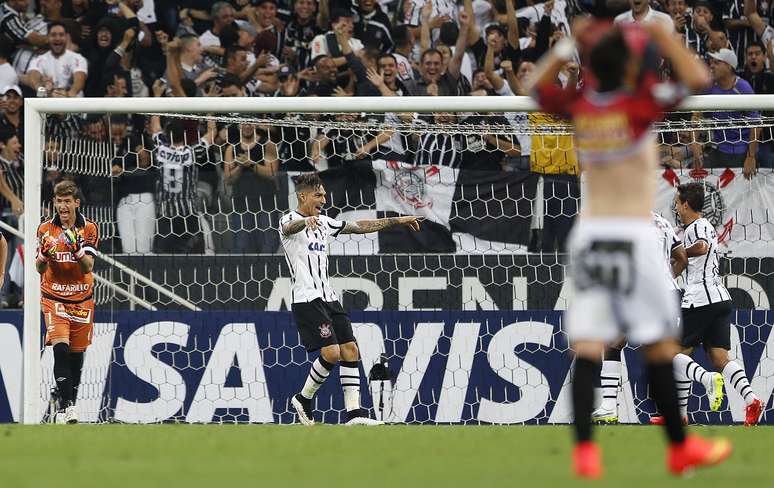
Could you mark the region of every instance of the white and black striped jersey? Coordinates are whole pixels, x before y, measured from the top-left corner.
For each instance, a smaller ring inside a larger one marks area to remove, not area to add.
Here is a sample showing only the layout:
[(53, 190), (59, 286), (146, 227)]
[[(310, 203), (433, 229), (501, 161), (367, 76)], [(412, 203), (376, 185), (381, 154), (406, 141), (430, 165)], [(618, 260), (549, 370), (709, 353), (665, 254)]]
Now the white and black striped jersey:
[(705, 218), (698, 218), (686, 227), (683, 239), (686, 250), (699, 241), (705, 241), (709, 247), (707, 254), (688, 258), (688, 264), (685, 272), (686, 284), (682, 302), (682, 308), (693, 308), (730, 300), (730, 295), (725, 287), (719, 274), (718, 248), (717, 235), (715, 230), (711, 223)]
[(295, 220), (307, 218), (295, 210), (285, 215), (280, 219), (279, 232), (286, 260), (291, 272), (292, 284), (292, 303), (303, 303), (319, 298), (326, 302), (337, 301), (338, 297), (331, 286), (328, 271), (328, 244), (331, 239), (339, 234), (345, 226), (345, 222), (336, 220), (323, 215), (319, 216), (321, 224), (316, 230), (305, 229), (286, 237), (281, 230), (284, 225)]
[(671, 289), (676, 290), (681, 289), (672, 275), (671, 258), (672, 253), (676, 248), (684, 246), (682, 242), (675, 232), (671, 224), (660, 215), (652, 212), (653, 221), (659, 232), (658, 236), (659, 242), (664, 254), (665, 264), (665, 271), (669, 279), (671, 285)]
[(189, 145), (174, 146), (170, 144), (164, 133), (158, 132), (153, 135), (155, 147), (154, 152), (154, 164), (158, 168), (160, 175), (157, 186), (157, 202), (162, 216), (186, 216), (195, 214), (197, 210), (197, 189), (199, 178), (199, 167), (207, 163), (208, 159), (207, 153), (208, 149), (207, 143), (203, 140), (193, 146)]
[(3, 2), (0, 6), (0, 35), (13, 46), (24, 42), (29, 34), (30, 30), (27, 26), (20, 13), (9, 6), (7, 2)]

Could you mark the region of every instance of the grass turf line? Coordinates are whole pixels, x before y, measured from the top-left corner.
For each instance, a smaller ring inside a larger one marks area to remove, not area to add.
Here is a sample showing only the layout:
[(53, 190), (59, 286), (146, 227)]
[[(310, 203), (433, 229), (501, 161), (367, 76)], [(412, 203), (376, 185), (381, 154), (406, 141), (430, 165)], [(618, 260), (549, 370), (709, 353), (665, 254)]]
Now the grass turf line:
[[(380, 427), (237, 425), (118, 425), (34, 426), (0, 425), (0, 486), (17, 488), (54, 486), (130, 488), (208, 487), (212, 488), (251, 487), (415, 487), (477, 487), (516, 486), (528, 488), (548, 486), (588, 486), (571, 478), (569, 464), (572, 432), (567, 426), (388, 426)], [(640, 426), (611, 426), (594, 430), (604, 450), (606, 477), (595, 487), (660, 488), (671, 486), (768, 486), (774, 475), (774, 463), (767, 459), (774, 443), (774, 428), (696, 427), (690, 429), (704, 435), (729, 437), (736, 451), (724, 465), (697, 472), (691, 479), (674, 479), (664, 471), (664, 434), (659, 428)]]

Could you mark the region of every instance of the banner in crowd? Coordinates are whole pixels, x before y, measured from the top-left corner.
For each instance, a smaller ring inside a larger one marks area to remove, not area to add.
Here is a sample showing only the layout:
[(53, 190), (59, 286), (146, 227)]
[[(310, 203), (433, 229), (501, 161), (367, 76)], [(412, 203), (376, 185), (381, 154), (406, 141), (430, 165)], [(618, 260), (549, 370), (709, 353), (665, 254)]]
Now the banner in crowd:
[[(361, 236), (342, 236), (329, 248), (332, 255), (354, 255), (396, 253), (472, 253), (525, 252), (529, 240), (538, 176), (530, 173), (508, 173), (481, 171), (466, 171), (443, 166), (415, 166), (395, 161), (376, 160), (365, 163), (354, 163), (347, 167), (319, 172), (328, 193), (327, 216), (343, 220), (370, 219), (406, 215), (417, 215), (425, 218), (418, 233), (403, 227), (396, 227), (380, 232), (377, 239), (365, 239)], [(288, 181), (289, 202), (291, 209), (295, 204), (293, 174)]]
[(697, 181), (705, 184), (705, 199), (703, 215), (716, 227), (721, 253), (728, 252), (733, 256), (754, 257), (774, 257), (774, 187), (774, 172), (770, 169), (762, 169), (749, 180), (744, 177), (741, 169), (730, 169), (726, 168), (698, 171), (683, 171), (668, 169), (660, 173), (655, 211), (669, 219), (673, 224), (678, 221), (675, 212), (674, 201), (677, 185)]
[[(82, 422), (113, 421), (136, 423), (171, 422), (207, 423), (217, 421), (293, 423), (289, 400), (302, 386), (309, 368), (310, 357), (299, 343), (298, 335), (288, 312), (120, 312), (112, 313), (98, 313), (94, 341), (85, 358), (85, 369), (78, 401)], [(570, 376), (572, 361), (560, 311), (451, 312), (353, 312), (353, 325), (362, 356), (365, 378), (383, 356), (387, 359), (388, 380), (361, 381), (362, 403), (376, 415), (397, 423), (533, 424), (564, 423), (571, 421)], [(756, 393), (768, 405), (762, 422), (774, 422), (771, 400), (774, 387), (774, 313), (758, 311), (736, 311), (731, 355), (744, 365)], [(19, 420), (21, 393), (21, 312), (0, 312), (0, 423)], [(624, 355), (623, 386), (619, 396), (621, 422), (645, 423), (655, 409), (647, 397), (647, 388), (638, 354), (627, 348)], [(728, 397), (717, 414), (710, 411), (706, 398), (692, 395), (689, 404), (692, 420), (698, 423), (729, 423), (744, 420), (744, 401), (732, 388), (727, 388)], [(343, 401), (336, 369), (317, 395), (316, 410), (326, 423), (342, 421)], [(51, 348), (47, 348), (42, 359), (44, 381), (53, 384)], [(706, 365), (706, 358), (699, 353), (696, 359)]]

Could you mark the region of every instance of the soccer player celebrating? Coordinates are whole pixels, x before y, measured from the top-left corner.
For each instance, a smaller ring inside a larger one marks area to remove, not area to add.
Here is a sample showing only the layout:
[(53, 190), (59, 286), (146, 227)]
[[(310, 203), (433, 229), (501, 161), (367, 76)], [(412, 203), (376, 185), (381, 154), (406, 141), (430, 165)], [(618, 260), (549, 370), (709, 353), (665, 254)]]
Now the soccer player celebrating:
[[(719, 275), (717, 235), (714, 228), (708, 220), (702, 217), (704, 202), (704, 187), (699, 182), (679, 185), (675, 199), (676, 208), (682, 222), (686, 226), (684, 238), (688, 259), (686, 271), (686, 289), (682, 300), (683, 324), (682, 344), (684, 356), (690, 355), (696, 346), (702, 344), (714, 367), (721, 372), (726, 384), (736, 389), (746, 403), (745, 426), (757, 425), (764, 405), (753, 391), (742, 366), (728, 357), (730, 345), (731, 298)], [(686, 366), (682, 373), (695, 381), (702, 381), (701, 373)], [(719, 405), (713, 406), (716, 411)]]
[[(727, 441), (708, 441), (696, 436), (687, 436), (679, 414), (672, 361), (676, 353), (677, 304), (670, 292), (650, 212), (654, 204), (655, 182), (652, 175), (657, 166), (657, 150), (649, 126), (678, 103), (688, 90), (702, 90), (710, 81), (708, 69), (659, 25), (622, 25), (614, 27), (585, 18), (577, 20), (573, 27), (574, 38), (559, 42), (541, 61), (533, 76), (531, 90), (544, 111), (567, 116), (572, 119), (579, 159), (585, 170), (588, 184), (588, 199), (568, 245), (576, 295), (567, 312), (567, 329), (576, 357), (572, 389), (576, 443), (573, 453), (574, 473), (581, 478), (599, 478), (602, 474), (601, 452), (591, 439), (591, 420), (594, 378), (606, 346), (624, 334), (631, 343), (642, 346), (652, 396), (663, 415), (670, 444), (667, 465), (672, 473), (679, 474), (694, 466), (718, 463), (730, 454), (731, 448)], [(590, 71), (585, 88), (580, 90), (575, 86), (562, 87), (555, 82), (561, 68), (574, 57), (576, 41)], [(672, 63), (680, 83), (660, 83), (655, 76), (660, 55)]]
[(338, 221), (321, 214), (326, 201), (326, 191), (318, 174), (311, 173), (298, 176), (295, 185), (299, 208), (280, 219), (280, 232), (281, 240), (292, 279), (292, 310), (302, 343), (309, 352), (320, 350), (320, 355), (313, 363), (302, 390), (290, 400), (297, 413), (300, 422), (305, 425), (314, 425), (312, 399), (329, 375), (336, 364), (340, 362), (339, 372), (347, 417), (347, 425), (375, 425), (383, 423), (369, 418), (366, 411), (360, 407), (360, 357), (350, 321), (329, 281), (327, 252), (329, 240), (341, 234), (364, 234), (378, 231), (397, 225), (403, 225), (418, 231), (421, 217), (410, 216), (348, 222)]
[(79, 211), (80, 202), (78, 187), (71, 180), (64, 180), (54, 186), (54, 200), (55, 218), (40, 224), (37, 231), (38, 249), (35, 265), (41, 276), (41, 306), (46, 326), (46, 346), (52, 346), (54, 355), (54, 374), (60, 403), (56, 418), (56, 423), (77, 423), (78, 419), (75, 405), (85, 350), (91, 344), (94, 308), (93, 295), (93, 276), (94, 258), (99, 240), (98, 229), (95, 223), (86, 219)]

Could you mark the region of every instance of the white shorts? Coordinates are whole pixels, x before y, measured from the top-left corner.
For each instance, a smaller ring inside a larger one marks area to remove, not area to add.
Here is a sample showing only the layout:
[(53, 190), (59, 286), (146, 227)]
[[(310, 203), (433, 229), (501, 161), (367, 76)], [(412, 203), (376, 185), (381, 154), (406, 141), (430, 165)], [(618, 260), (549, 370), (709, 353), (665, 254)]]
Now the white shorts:
[(649, 219), (582, 219), (578, 221), (569, 238), (568, 247), (570, 262), (569, 272), (574, 284), (575, 294), (566, 313), (566, 328), (571, 342), (587, 340), (610, 343), (623, 335), (634, 345), (645, 345), (678, 336), (679, 307), (664, 265), (665, 256), (659, 244), (657, 230)]

